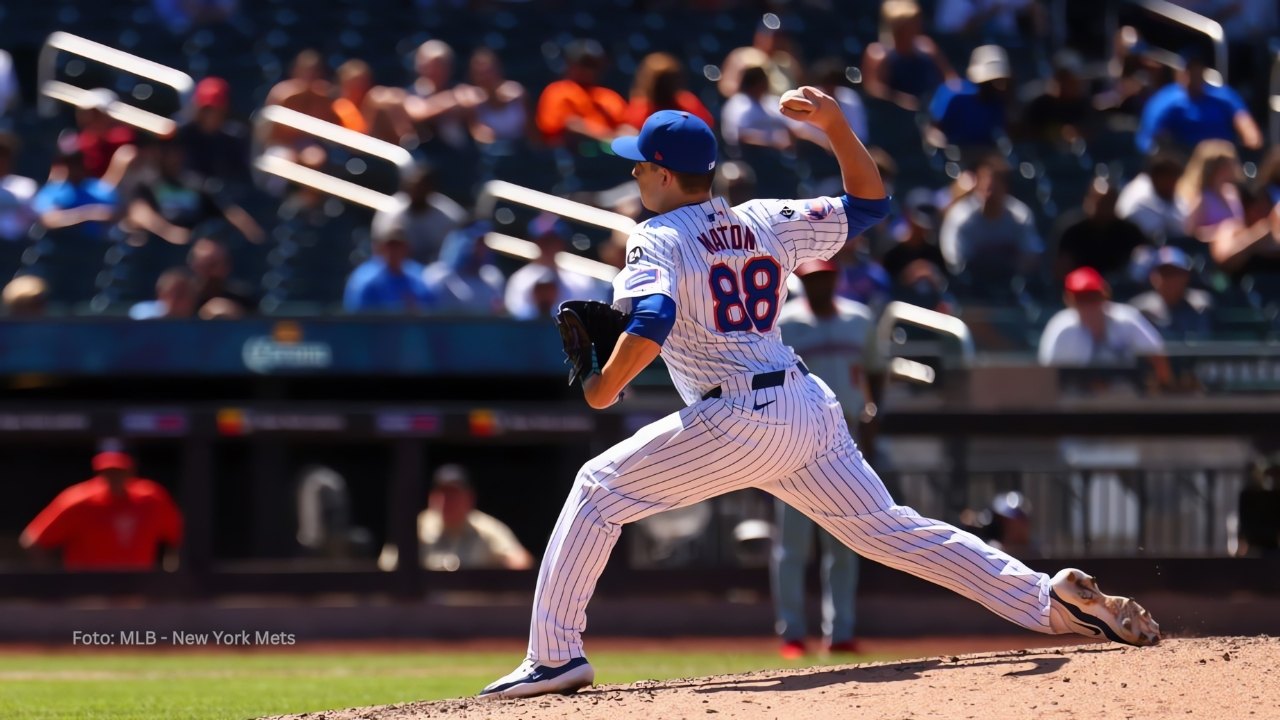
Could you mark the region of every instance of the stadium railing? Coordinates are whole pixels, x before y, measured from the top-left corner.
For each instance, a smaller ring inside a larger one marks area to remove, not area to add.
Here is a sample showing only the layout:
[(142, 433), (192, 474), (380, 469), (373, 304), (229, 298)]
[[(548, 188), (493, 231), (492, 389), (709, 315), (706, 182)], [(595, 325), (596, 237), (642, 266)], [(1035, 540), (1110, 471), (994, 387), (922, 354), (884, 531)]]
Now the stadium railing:
[[(584, 224), (616, 232), (627, 233), (636, 225), (635, 221), (624, 215), (501, 180), (492, 180), (482, 186), (476, 200), (476, 218), (493, 218), (500, 201), (513, 203), (546, 212)], [(556, 258), (556, 266), (567, 272), (578, 273), (610, 283), (618, 271), (613, 266), (569, 252), (559, 252)], [(486, 246), (498, 253), (526, 260), (534, 260), (540, 253), (535, 243), (498, 232), (488, 232), (485, 237)]]
[(1119, 25), (1120, 4), (1135, 7), (1153, 17), (1203, 36), (1212, 44), (1214, 56), (1213, 68), (1218, 72), (1221, 85), (1228, 82), (1228, 50), (1224, 29), (1219, 22), (1167, 0), (1122, 0), (1122, 3), (1108, 3), (1106, 15), (1106, 38), (1114, 37)]
[[(37, 110), (42, 117), (51, 117), (56, 111), (56, 101), (81, 105), (88, 97), (92, 89), (80, 88), (56, 79), (59, 57), (64, 54), (76, 56), (167, 86), (175, 91), (180, 112), (188, 107), (194, 87), (194, 80), (184, 72), (73, 34), (59, 31), (48, 36), (40, 52), (38, 71), (38, 84), (40, 95)], [(176, 127), (174, 119), (116, 100), (105, 110), (110, 116), (121, 122), (161, 136), (171, 134)]]
[(342, 148), (353, 153), (380, 159), (394, 166), (399, 177), (403, 178), (413, 165), (413, 158), (407, 150), (398, 146), (282, 106), (270, 105), (258, 111), (253, 117), (255, 143), (252, 152), (254, 169), (374, 210), (393, 210), (399, 205), (394, 193), (382, 192), (346, 179), (314, 169), (261, 145), (262, 127), (270, 125), (285, 126), (316, 139)]

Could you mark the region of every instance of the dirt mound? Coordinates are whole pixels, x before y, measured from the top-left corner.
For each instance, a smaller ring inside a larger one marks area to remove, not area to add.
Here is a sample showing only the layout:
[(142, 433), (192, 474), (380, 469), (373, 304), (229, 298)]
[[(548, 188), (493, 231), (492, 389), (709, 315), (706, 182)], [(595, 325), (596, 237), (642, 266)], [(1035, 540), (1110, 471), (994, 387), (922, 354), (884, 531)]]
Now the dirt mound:
[(897, 662), (791, 670), (592, 688), (567, 697), (558, 696), (516, 701), (465, 699), (305, 714), (289, 720), (386, 720), (516, 718), (521, 720), (646, 718), (823, 719), (838, 717), (1001, 720), (1005, 719), (1091, 717), (1114, 719), (1133, 718), (1280, 718), (1280, 640), (1263, 636), (1167, 640), (1158, 647), (1141, 649), (1108, 644), (933, 657)]

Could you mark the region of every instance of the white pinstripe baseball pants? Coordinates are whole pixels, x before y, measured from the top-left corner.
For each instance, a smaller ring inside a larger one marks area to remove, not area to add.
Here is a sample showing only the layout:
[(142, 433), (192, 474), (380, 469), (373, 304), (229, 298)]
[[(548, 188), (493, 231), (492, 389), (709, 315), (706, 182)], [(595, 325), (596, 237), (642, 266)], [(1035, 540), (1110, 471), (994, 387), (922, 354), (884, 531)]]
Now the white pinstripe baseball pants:
[(783, 386), (751, 391), (749, 376), (732, 378), (723, 385), (725, 396), (699, 402), (650, 425), (582, 466), (551, 536), (537, 580), (528, 656), (539, 663), (555, 663), (584, 655), (581, 634), (586, 625), (586, 607), (624, 524), (746, 487), (762, 488), (809, 516), (860, 555), (940, 585), (976, 601), (1012, 623), (1049, 634), (1049, 575), (1033, 572), (1017, 559), (948, 524), (922, 517), (909, 507), (897, 506), (852, 441), (838, 402), (824, 382), (793, 367)]

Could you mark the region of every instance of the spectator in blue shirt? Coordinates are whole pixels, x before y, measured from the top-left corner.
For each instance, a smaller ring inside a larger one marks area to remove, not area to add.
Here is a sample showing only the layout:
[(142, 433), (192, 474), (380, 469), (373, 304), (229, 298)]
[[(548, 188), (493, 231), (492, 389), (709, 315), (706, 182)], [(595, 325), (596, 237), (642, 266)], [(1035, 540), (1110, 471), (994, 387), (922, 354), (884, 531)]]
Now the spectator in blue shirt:
[(1001, 46), (987, 45), (976, 48), (972, 53), (965, 80), (952, 81), (940, 86), (933, 96), (929, 109), (933, 124), (930, 134), (930, 141), (940, 147), (948, 145), (967, 146), (993, 146), (999, 137), (1005, 135), (1008, 122), (1007, 105), (1011, 69), (1007, 54)]
[(54, 161), (50, 179), (36, 194), (32, 201), (32, 207), (44, 227), (51, 229), (78, 228), (88, 237), (104, 239), (117, 210), (117, 193), (113, 183), (89, 176), (85, 170), (84, 155), (77, 149), (62, 152)]
[(1192, 53), (1184, 53), (1185, 68), (1177, 74), (1176, 81), (1165, 86), (1151, 97), (1143, 110), (1140, 127), (1135, 139), (1138, 149), (1145, 153), (1150, 152), (1159, 144), (1170, 142), (1189, 150), (1206, 139), (1222, 139), (1237, 142), (1249, 149), (1260, 149), (1263, 140), (1261, 132), (1239, 95), (1229, 87), (1210, 85), (1204, 80), (1205, 67), (1203, 59)]
[(437, 296), (439, 310), (459, 314), (499, 315), (504, 313), (504, 289), (506, 280), (501, 271), (489, 261), (490, 253), (483, 240), (484, 236), (491, 228), (488, 222), (479, 222), (454, 231), (444, 239), (439, 260), (425, 268), (424, 279), (426, 286)]
[(435, 297), (423, 281), (423, 265), (409, 259), (409, 247), (402, 229), (393, 228), (374, 239), (374, 256), (356, 268), (349, 278), (344, 295), (344, 309), (350, 313), (370, 313), (419, 312), (435, 305)]

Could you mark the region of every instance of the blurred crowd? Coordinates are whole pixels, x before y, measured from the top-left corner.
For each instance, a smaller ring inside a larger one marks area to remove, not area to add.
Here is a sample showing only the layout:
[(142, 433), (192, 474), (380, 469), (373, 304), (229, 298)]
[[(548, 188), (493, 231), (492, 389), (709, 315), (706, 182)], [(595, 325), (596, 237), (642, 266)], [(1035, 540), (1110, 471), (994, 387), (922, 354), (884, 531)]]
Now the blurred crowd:
[[(628, 87), (617, 85), (606, 44), (586, 37), (564, 42), (554, 52), (561, 76), (540, 88), (508, 78), (503, 65), (528, 61), (483, 46), (460, 58), (445, 35), (413, 47), (404, 77), (379, 77), (366, 61), (302, 50), (264, 100), (409, 150), (416, 164), (400, 178), (396, 201), (370, 217), (305, 186), (295, 186), (253, 170), (253, 149), (326, 173), (339, 165), (364, 181), (353, 160), (309, 135), (280, 124), (248, 128), (227, 79), (199, 78), (185, 118), (172, 135), (158, 138), (112, 119), (122, 100), (109, 90), (94, 89), (75, 102), (74, 125), (59, 133), (46, 176), (16, 175), (23, 138), (0, 134), (0, 241), (32, 244), (2, 292), (9, 316), (41, 316), (72, 296), (71, 312), (127, 314), (131, 318), (236, 318), (260, 312), (289, 312), (289, 300), (317, 301), (321, 312), (507, 315), (521, 320), (545, 316), (564, 298), (609, 298), (609, 266), (620, 267), (625, 240), (548, 214), (511, 216), (501, 228), (473, 211), (479, 184), (546, 157), (552, 170), (539, 188), (643, 219), (645, 212), (629, 188), (628, 165), (602, 150), (613, 137), (632, 133), (657, 109), (680, 109), (707, 120), (723, 141), (717, 190), (737, 201), (757, 196), (839, 194), (840, 180), (822, 135), (779, 114), (776, 99), (789, 88), (811, 83), (836, 97), (892, 188), (895, 210), (886, 222), (849, 244), (839, 258), (837, 294), (876, 311), (895, 299), (979, 321), (990, 307), (1019, 315), (1012, 334), (977, 332), (979, 345), (993, 349), (1036, 347), (1046, 365), (1108, 364), (1161, 353), (1164, 343), (1232, 337), (1234, 311), (1252, 311), (1243, 340), (1268, 336), (1280, 298), (1280, 148), (1267, 147), (1258, 122), (1260, 69), (1224, 85), (1207, 46), (1157, 47), (1132, 26), (1121, 27), (1109, 46), (1050, 50), (1047, 3), (1030, 0), (883, 0), (876, 37), (861, 38), (860, 54), (807, 59), (783, 12), (765, 14), (753, 37), (698, 73), (673, 54), (652, 51), (638, 59)], [(1278, 25), (1275, 4), (1182, 0), (1184, 6), (1225, 22), (1233, 58), (1249, 58)], [(181, 4), (156, 4), (173, 33), (234, 20), (238, 5), (214, 3), (206, 15), (184, 17)], [(112, 247), (123, 270), (104, 279), (100, 251), (82, 274), (64, 255)], [(532, 243), (523, 260), (497, 255), (485, 241), (497, 229)], [(0, 113), (18, 108), (14, 68), (0, 52)], [(595, 264), (565, 263), (567, 255), (584, 255)]]

